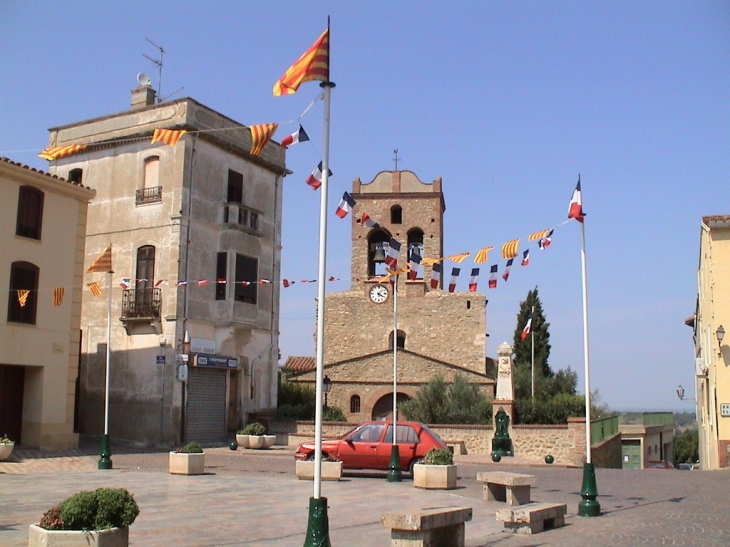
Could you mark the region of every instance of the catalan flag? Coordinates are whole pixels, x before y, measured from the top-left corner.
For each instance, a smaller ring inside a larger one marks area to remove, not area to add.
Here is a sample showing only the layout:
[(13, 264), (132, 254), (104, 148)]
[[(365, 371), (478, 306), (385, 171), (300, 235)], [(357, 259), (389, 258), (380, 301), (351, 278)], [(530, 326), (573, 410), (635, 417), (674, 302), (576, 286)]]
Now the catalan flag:
[(79, 152), (85, 149), (88, 145), (79, 144), (75, 145), (71, 145), (58, 147), (48, 147), (37, 155), (42, 158), (52, 161), (62, 157), (68, 156)]
[(88, 287), (94, 296), (97, 297), (101, 296), (102, 293), (100, 288), (97, 282), (92, 282), (87, 284)]
[(528, 240), (531, 241), (542, 239), (548, 236), (548, 234), (552, 232), (552, 229), (546, 229), (531, 234), (528, 236)]
[(491, 246), (490, 246), (480, 249), (474, 259), (474, 263), (482, 263), (486, 262), (488, 255), (489, 251), (490, 251), (495, 247)]
[(87, 273), (98, 272), (112, 272), (112, 246), (110, 245), (92, 264), (87, 271)]
[(178, 143), (181, 138), (187, 131), (185, 130), (156, 129), (155, 129), (151, 142), (151, 144), (158, 142), (172, 146)]
[(55, 306), (59, 306), (62, 304), (64, 296), (65, 291), (65, 287), (58, 287), (60, 288), (55, 288), (53, 291), (53, 305)]
[(272, 138), (278, 127), (278, 123), (271, 123), (269, 124), (262, 124), (250, 126), (252, 141), (251, 155), (255, 156), (259, 156), (268, 142)]
[(449, 256), (447, 258), (457, 263), (461, 263), (462, 262), (468, 257), (469, 257), (471, 253), (467, 252), (463, 253)]
[(26, 305), (28, 297), (30, 293), (30, 290), (24, 289), (19, 289), (21, 290), (17, 290), (17, 294), (20, 307), (24, 307)]
[(518, 247), (519, 243), (519, 239), (509, 241), (502, 246), (502, 258), (507, 259), (513, 258), (517, 256)]
[(309, 81), (329, 81), (329, 28), (327, 28), (309, 49), (302, 55), (295, 62), (273, 86), (273, 95), (278, 96), (294, 94), (302, 83)]

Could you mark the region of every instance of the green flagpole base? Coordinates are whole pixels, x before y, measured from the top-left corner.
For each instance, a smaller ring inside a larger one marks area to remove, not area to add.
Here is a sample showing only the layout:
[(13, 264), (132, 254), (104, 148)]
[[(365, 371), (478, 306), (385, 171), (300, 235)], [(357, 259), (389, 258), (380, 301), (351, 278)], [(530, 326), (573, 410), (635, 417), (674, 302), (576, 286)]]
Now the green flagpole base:
[(581, 495), (583, 499), (579, 504), (578, 509), (578, 516), (593, 517), (600, 516), (601, 512), (600, 503), (595, 499), (598, 495), (594, 465), (591, 463), (584, 463), (583, 474), (583, 481), (581, 491)]
[(399, 449), (397, 445), (393, 445), (391, 452), (391, 457), (387, 479), (388, 482), (402, 482), (402, 473), (400, 465)]
[(102, 469), (106, 470), (114, 468), (111, 459), (111, 454), (108, 435), (104, 434), (102, 437), (101, 451), (100, 458), (98, 462), (98, 469)]
[(331, 547), (329, 536), (329, 532), (327, 510), (327, 498), (318, 498), (318, 499), (311, 497), (309, 504), (309, 512), (308, 523), (304, 547)]

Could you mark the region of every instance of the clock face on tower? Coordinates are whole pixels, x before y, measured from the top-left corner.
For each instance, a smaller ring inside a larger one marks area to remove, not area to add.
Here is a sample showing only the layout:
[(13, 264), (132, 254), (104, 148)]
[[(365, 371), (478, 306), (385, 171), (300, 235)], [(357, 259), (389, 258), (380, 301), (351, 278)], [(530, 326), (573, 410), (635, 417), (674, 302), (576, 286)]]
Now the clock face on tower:
[(389, 291), (387, 287), (381, 284), (377, 284), (372, 286), (369, 292), (369, 296), (371, 300), (375, 303), (379, 304), (383, 303), (388, 299), (389, 295)]

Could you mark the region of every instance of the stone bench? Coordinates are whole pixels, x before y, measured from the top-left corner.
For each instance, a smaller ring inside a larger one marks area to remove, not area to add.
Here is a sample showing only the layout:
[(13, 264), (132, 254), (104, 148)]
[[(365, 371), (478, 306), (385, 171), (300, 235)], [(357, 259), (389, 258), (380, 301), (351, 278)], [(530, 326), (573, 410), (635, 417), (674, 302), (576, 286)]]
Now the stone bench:
[(465, 522), (472, 520), (472, 507), (430, 507), (432, 508), (416, 509), (395, 513), (386, 513), (380, 518), (383, 526), (391, 529), (391, 547), (429, 547), (433, 546), (446, 547), (465, 547)]
[(534, 534), (560, 527), (565, 525), (565, 516), (567, 509), (566, 504), (544, 503), (530, 503), (516, 507), (496, 510), (496, 517), (497, 521), (504, 522), (505, 529), (511, 530), (518, 534)]
[(455, 455), (467, 455), (467, 450), (465, 445), (465, 441), (461, 440), (444, 440), (444, 442), (448, 447), (451, 452)]
[(514, 506), (522, 505), (530, 502), (530, 489), (536, 480), (536, 476), (507, 472), (479, 472), (477, 475), (477, 480), (484, 483), (484, 500), (505, 502), (509, 505)]

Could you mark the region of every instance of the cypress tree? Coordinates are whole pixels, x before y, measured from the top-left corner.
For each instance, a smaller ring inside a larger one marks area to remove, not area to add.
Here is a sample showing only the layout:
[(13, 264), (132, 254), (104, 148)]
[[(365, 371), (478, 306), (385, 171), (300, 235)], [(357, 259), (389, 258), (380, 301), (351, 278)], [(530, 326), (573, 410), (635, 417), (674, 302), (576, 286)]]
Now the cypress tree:
[[(549, 343), (550, 335), (548, 329), (550, 324), (545, 319), (542, 304), (538, 295), (537, 285), (533, 290), (529, 291), (525, 300), (521, 302), (514, 334), (513, 344), (515, 357), (514, 359), (516, 372), (523, 372), (519, 375), (523, 377), (525, 371), (531, 372), (532, 336), (534, 336), (535, 354), (535, 369), (536, 385), (539, 379), (538, 375), (547, 378), (553, 378), (554, 374), (549, 365), (548, 361), (551, 347)], [(532, 315), (531, 332), (523, 341), (521, 335), (531, 315)]]

